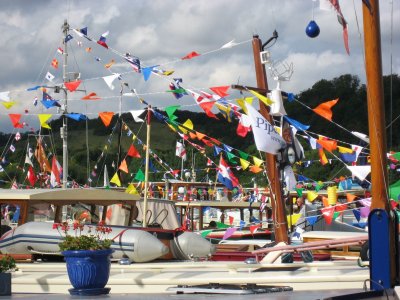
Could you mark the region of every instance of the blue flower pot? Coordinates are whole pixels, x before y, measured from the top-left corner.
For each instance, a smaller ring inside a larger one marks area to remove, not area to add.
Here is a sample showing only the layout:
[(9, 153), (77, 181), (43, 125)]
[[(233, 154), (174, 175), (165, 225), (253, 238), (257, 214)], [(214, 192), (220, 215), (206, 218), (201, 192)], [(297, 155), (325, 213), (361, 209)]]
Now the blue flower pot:
[(77, 250), (63, 251), (62, 254), (66, 263), (69, 279), (74, 289), (69, 290), (71, 295), (90, 295), (107, 294), (110, 289), (108, 288), (104, 288), (108, 281), (110, 272), (110, 257), (114, 250), (110, 249), (106, 249), (104, 250)]

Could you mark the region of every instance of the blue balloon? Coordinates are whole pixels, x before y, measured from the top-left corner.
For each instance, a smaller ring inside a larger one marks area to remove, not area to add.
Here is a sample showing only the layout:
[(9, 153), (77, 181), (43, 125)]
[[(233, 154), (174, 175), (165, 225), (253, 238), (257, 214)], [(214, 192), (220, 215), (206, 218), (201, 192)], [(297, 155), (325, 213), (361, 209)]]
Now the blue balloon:
[(317, 37), (319, 35), (320, 31), (320, 29), (316, 22), (313, 20), (311, 21), (310, 21), (305, 30), (308, 37), (313, 38)]

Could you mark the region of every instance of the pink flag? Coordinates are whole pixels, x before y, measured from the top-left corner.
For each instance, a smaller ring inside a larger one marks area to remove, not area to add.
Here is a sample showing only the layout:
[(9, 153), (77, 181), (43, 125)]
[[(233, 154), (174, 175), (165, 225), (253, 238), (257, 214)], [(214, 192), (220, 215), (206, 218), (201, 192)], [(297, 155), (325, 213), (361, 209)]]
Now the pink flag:
[(227, 239), (234, 234), (234, 232), (238, 229), (236, 228), (227, 228), (223, 237), (222, 240), (226, 240)]

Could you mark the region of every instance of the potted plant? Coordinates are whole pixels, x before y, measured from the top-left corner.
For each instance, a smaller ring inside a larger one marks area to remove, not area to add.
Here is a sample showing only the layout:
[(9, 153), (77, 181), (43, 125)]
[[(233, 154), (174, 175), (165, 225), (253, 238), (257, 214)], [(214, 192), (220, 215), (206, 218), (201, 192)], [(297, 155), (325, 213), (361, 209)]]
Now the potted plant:
[(11, 273), (9, 272), (17, 270), (15, 260), (10, 256), (5, 256), (0, 259), (0, 296), (7, 296), (11, 295)]
[(59, 247), (66, 263), (68, 275), (73, 288), (69, 289), (70, 295), (80, 295), (82, 296), (108, 294), (111, 288), (105, 288), (109, 278), (110, 268), (110, 255), (115, 251), (111, 249), (112, 240), (108, 239), (108, 235), (112, 228), (104, 226), (103, 222), (99, 222), (98, 225), (87, 225), (81, 224), (78, 220), (71, 225), (66, 222), (62, 223), (54, 223), (53, 228), (58, 230), (63, 238), (63, 242), (59, 243)]

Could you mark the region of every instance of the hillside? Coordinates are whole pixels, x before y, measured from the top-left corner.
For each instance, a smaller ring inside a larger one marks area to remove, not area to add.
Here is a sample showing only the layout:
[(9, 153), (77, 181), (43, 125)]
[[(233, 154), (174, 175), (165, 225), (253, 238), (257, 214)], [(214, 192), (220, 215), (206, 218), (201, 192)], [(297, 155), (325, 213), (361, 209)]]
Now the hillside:
[[(103, 185), (102, 171), (106, 161), (110, 177), (116, 172), (112, 168), (118, 161), (117, 150), (118, 130), (114, 130), (116, 121), (115, 115), (111, 124), (108, 128), (98, 118), (86, 122), (69, 120), (68, 142), (70, 159), (69, 166), (71, 178), (82, 184), (87, 183), (87, 177), (91, 177), (93, 186)], [(312, 108), (323, 102), (339, 98), (339, 102), (332, 108), (334, 122), (350, 130), (368, 134), (366, 99), (366, 89), (355, 75), (343, 75), (332, 80), (321, 80), (297, 96), (299, 101)], [(237, 121), (227, 122), (220, 113), (219, 120), (208, 118), (205, 114), (186, 111), (176, 111), (177, 122), (183, 123), (188, 119), (192, 120), (195, 130), (216, 139), (229, 146), (249, 154), (258, 156), (251, 133), (244, 139), (236, 134)], [(33, 147), (37, 144), (33, 136), (23, 134), (15, 152), (5, 151), (9, 146), (10, 134), (0, 134), (0, 147), (3, 154), (1, 164), (4, 171), (0, 173), (1, 187), (8, 187), (15, 177), (20, 184), (25, 181), (24, 162), (27, 142)], [(320, 134), (346, 143), (360, 145), (360, 140), (296, 102), (284, 103), (288, 116), (310, 126), (309, 132)], [(164, 124), (153, 118), (151, 132), (151, 150), (173, 169), (181, 169), (181, 161), (175, 154), (175, 145), (179, 136)], [(399, 121), (395, 118), (400, 115), (400, 79), (396, 74), (390, 82), (390, 77), (384, 77), (387, 124), (390, 125), (391, 115), (394, 122), (392, 127), (388, 126), (388, 149), (398, 151), (400, 142)], [(329, 180), (342, 175), (349, 175), (341, 163), (334, 159), (325, 167), (318, 163), (311, 163), (307, 168), (304, 164), (296, 165), (296, 172), (315, 180)], [(122, 118), (126, 124), (121, 137), (122, 152), (124, 157), (132, 140), (132, 136), (128, 136), (129, 130), (145, 143), (146, 126), (142, 123), (134, 123), (131, 114), (123, 114)], [(58, 130), (62, 123), (60, 119), (50, 123), (51, 128), (58, 128), (52, 132), (43, 132), (45, 146), (47, 154), (56, 153), (60, 162), (62, 155), (62, 143)], [(189, 169), (194, 158), (197, 171), (197, 179), (215, 179), (215, 170), (206, 171), (206, 158), (187, 145), (189, 159), (184, 166)], [(143, 161), (144, 152), (140, 145), (134, 144), (142, 155), (142, 159), (132, 159), (128, 165), (130, 174), (121, 174), (123, 183), (131, 181), (140, 167), (144, 173)], [(266, 184), (262, 174), (255, 174), (245, 171), (235, 172), (243, 185), (251, 185), (253, 177), (260, 185)], [(305, 139), (299, 138), (306, 151), (306, 161), (318, 161), (318, 153), (311, 149)], [(161, 180), (166, 171), (155, 162), (153, 163), (158, 172), (150, 174), (150, 181)], [(219, 159), (215, 157), (211, 147), (207, 147), (206, 154), (218, 163)], [(391, 181), (398, 179), (398, 172), (392, 171)], [(392, 84), (392, 96), (389, 88)]]

